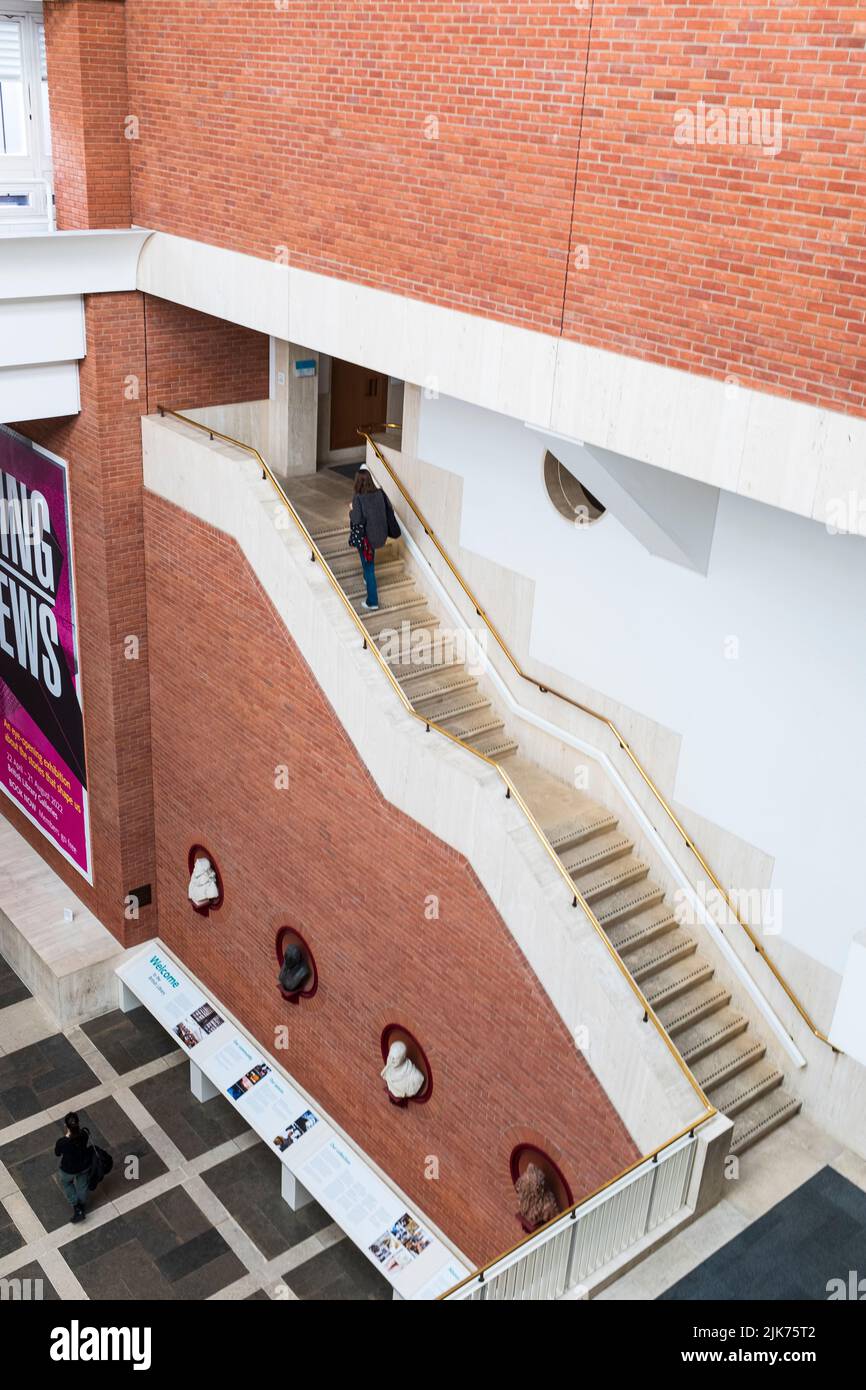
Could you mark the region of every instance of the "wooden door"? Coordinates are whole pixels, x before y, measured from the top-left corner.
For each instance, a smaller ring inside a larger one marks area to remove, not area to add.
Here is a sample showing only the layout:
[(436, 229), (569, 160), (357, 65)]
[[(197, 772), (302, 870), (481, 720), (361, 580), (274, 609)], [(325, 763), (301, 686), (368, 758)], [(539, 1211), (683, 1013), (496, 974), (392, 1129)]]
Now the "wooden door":
[(357, 447), (362, 443), (357, 433), (358, 428), (373, 426), (381, 428), (387, 420), (388, 376), (334, 357), (331, 364), (331, 395), (330, 450), (336, 450)]

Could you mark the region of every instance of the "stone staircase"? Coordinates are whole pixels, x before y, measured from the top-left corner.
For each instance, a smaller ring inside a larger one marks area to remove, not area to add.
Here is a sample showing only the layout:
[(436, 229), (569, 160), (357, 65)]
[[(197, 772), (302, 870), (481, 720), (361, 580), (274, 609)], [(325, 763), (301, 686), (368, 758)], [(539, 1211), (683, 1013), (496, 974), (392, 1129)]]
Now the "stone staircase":
[[(742, 1152), (798, 1112), (801, 1102), (783, 1089), (783, 1075), (768, 1057), (747, 1016), (732, 1007), (730, 991), (715, 979), (714, 967), (703, 958), (694, 935), (680, 924), (651, 875), (651, 865), (634, 852), (634, 846), (611, 811), (523, 758), (498, 712), (461, 659), (456, 659), (446, 643), (437, 643), (438, 620), (405, 563), (402, 542), (390, 541), (375, 557), (380, 609), (370, 614), (361, 608), (365, 589), (356, 552), (348, 547), (348, 524), (334, 524), (338, 515), (346, 516), (352, 490), (347, 483), (343, 494), (328, 482), (327, 505), (315, 506), (315, 480), (308, 479), (295, 501), (331, 569), (417, 712), (499, 763), (503, 761), (577, 889), (590, 906), (627, 969), (643, 991), (679, 1053), (714, 1106), (734, 1121), (731, 1152)], [(315, 529), (316, 517), (331, 516), (331, 524)]]

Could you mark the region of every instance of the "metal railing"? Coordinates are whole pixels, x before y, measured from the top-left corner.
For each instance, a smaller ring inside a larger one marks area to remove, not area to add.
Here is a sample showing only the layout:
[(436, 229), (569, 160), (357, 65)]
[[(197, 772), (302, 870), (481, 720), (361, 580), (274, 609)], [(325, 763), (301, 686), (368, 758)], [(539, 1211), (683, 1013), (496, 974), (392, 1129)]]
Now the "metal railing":
[[(471, 588), (466, 582), (433, 529), (375, 440), (365, 428), (357, 432), (366, 440), (460, 587), (516, 674), (543, 694), (550, 695), (604, 725), (610, 732), (685, 844), (724, 901), (728, 909), (814, 1036), (836, 1052), (840, 1051), (817, 1026), (795, 992), (787, 982), (734, 904), (728, 892), (668, 802), (613, 721), (607, 716), (587, 705), (539, 681), (524, 669)], [(400, 428), (389, 423), (379, 428), (383, 431)]]
[(584, 1285), (593, 1276), (686, 1208), (697, 1142), (692, 1133), (676, 1138), (549, 1222), (539, 1230), (441, 1295), (438, 1301), (471, 1301), (494, 1300), (519, 1301), (553, 1300)]
[[(264, 479), (268, 480), (305, 541), (313, 561), (317, 561), (362, 639), (364, 648), (372, 653), (406, 712), (429, 731), (434, 730), (494, 770), (505, 785), (507, 797), (518, 806), (568, 889), (572, 906), (582, 910), (614, 964), (638, 1002), (645, 1022), (651, 1023), (702, 1107), (702, 1112), (688, 1125), (688, 1132), (715, 1116), (716, 1112), (665, 1030), (639, 985), (633, 978), (608, 938), (590, 905), (581, 894), (533, 813), (505, 768), (434, 721), (416, 711), (384, 657), (370, 636), (309, 530), (284, 491), (281, 484), (257, 449), (179, 412), (157, 405), (160, 416), (169, 416), (208, 436), (211, 441), (218, 440), (240, 449), (255, 459)], [(390, 473), (390, 466), (383, 460)]]

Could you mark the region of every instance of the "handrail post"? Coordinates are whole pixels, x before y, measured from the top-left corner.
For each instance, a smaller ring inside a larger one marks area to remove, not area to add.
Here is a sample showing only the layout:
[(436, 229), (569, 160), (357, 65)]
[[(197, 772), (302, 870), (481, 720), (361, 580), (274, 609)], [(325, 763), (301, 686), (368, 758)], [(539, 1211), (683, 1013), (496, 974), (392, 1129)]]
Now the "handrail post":
[(566, 1292), (574, 1285), (574, 1265), (577, 1243), (577, 1233), (578, 1229), (577, 1210), (572, 1210), (570, 1221), (571, 1227), (569, 1247), (566, 1266), (565, 1285)]

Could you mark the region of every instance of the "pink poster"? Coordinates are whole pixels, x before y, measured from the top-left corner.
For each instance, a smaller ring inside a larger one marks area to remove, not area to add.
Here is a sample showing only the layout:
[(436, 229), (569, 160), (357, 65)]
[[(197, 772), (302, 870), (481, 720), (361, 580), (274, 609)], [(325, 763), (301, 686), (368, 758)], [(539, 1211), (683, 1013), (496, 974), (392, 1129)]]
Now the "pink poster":
[(79, 670), (66, 463), (38, 449), (6, 426), (0, 426), (0, 713), (3, 733), (0, 772), (2, 790), (88, 881), (92, 882), (84, 737)]

